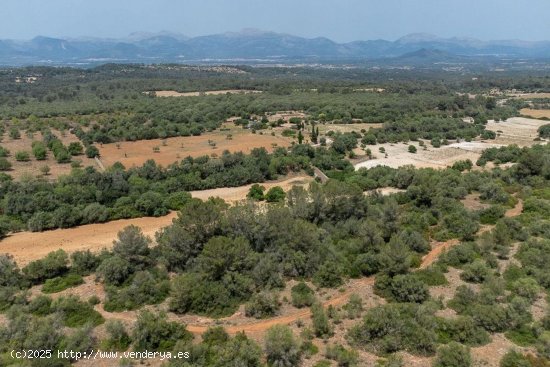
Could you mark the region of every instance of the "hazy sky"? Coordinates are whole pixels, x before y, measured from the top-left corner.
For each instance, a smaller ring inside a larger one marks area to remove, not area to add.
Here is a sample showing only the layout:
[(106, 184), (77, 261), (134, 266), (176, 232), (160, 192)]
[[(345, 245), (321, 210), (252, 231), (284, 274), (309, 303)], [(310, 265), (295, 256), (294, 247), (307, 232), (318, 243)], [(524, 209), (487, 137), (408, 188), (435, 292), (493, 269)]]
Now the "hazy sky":
[(38, 35), (61, 37), (93, 36), (98, 37), (124, 37), (133, 32), (146, 32), (171, 31), (193, 36), (240, 30), (244, 28), (257, 28), (309, 37), (324, 36), (339, 42), (380, 38), (393, 40), (409, 33), (425, 32), (447, 37), (451, 36), (472, 37), (483, 39), (509, 39), (540, 40), (550, 39), (550, 0), (212, 0), (0, 0), (0, 38), (28, 39)]

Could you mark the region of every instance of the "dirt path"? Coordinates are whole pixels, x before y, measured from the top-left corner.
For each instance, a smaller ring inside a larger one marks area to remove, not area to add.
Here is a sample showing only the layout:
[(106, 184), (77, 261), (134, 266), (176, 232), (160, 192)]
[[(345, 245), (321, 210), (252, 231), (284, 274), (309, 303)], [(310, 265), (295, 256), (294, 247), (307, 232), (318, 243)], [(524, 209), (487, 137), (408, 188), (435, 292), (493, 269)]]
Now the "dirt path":
[[(42, 232), (18, 232), (0, 241), (0, 253), (8, 253), (14, 256), (15, 260), (21, 267), (34, 260), (42, 258), (50, 252), (61, 249), (69, 253), (81, 250), (89, 250), (97, 252), (105, 248), (110, 248), (119, 231), (130, 225), (135, 225), (141, 228), (144, 234), (153, 238), (156, 232), (160, 229), (171, 224), (173, 219), (178, 215), (175, 211), (163, 217), (148, 217), (118, 220), (105, 223), (93, 224), (66, 229), (60, 229)], [(190, 192), (193, 197), (205, 200), (211, 197), (219, 197), (229, 202), (233, 202), (245, 199), (251, 185)], [(263, 183), (264, 187), (281, 186), (285, 191), (296, 185), (307, 185), (313, 180), (310, 176), (299, 175), (292, 177), (288, 177), (282, 180)]]

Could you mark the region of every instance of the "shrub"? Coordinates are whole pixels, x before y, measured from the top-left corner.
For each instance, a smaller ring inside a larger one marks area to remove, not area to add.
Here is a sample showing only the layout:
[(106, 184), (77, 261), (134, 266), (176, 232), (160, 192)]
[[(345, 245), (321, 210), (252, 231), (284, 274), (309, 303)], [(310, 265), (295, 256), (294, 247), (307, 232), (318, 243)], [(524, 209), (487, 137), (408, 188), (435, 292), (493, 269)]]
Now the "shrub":
[(108, 320), (105, 325), (106, 331), (109, 337), (102, 341), (102, 349), (106, 350), (117, 351), (123, 351), (127, 350), (131, 343), (131, 339), (122, 322), (118, 320)]
[(72, 142), (68, 145), (67, 150), (71, 156), (75, 156), (83, 154), (83, 151), (84, 149), (81, 143), (79, 142)]
[(332, 335), (333, 333), (332, 329), (329, 322), (327, 315), (323, 307), (320, 303), (314, 303), (311, 308), (311, 312), (312, 322), (313, 329), (316, 336), (326, 338)]
[(437, 318), (437, 327), (438, 341), (442, 343), (446, 343), (453, 341), (472, 346), (484, 345), (490, 341), (490, 335), (483, 329), (476, 325), (474, 320), (468, 316), (460, 316), (454, 319)]
[(88, 158), (92, 158), (99, 157), (100, 155), (98, 148), (92, 145), (90, 145), (85, 149), (85, 153)]
[(339, 367), (350, 367), (357, 366), (358, 362), (358, 352), (354, 350), (350, 349), (349, 350), (338, 344), (339, 345), (327, 345), (326, 350), (325, 357), (332, 360), (336, 361)]
[(253, 184), (255, 185), (252, 185), (247, 195), (248, 198), (255, 200), (260, 201), (264, 200), (264, 195), (265, 187), (258, 184)]
[(10, 155), (10, 151), (6, 148), (0, 146), (0, 157), (3, 158), (8, 157)]
[(96, 326), (102, 324), (104, 320), (100, 313), (94, 310), (90, 304), (81, 301), (77, 296), (71, 295), (65, 297), (61, 297), (54, 302), (52, 306), (53, 310), (60, 314), (65, 325), (69, 327), (81, 327), (87, 324)]
[(47, 156), (47, 149), (46, 145), (42, 142), (41, 142), (36, 141), (32, 143), (32, 152), (36, 160), (45, 160)]
[(345, 304), (342, 308), (346, 313), (347, 317), (350, 319), (354, 319), (360, 316), (360, 315), (363, 310), (362, 300), (361, 297), (356, 294), (352, 294), (349, 299), (348, 303)]
[(33, 314), (39, 316), (45, 316), (51, 314), (53, 311), (51, 306), (52, 304), (52, 299), (48, 296), (43, 295), (39, 295), (31, 300), (28, 306), (28, 311)]
[(454, 342), (452, 342), (447, 345), (443, 345), (438, 349), (436, 358), (433, 365), (435, 367), (469, 367), (472, 365), (472, 361), (469, 349), (461, 344)]
[(99, 256), (94, 255), (89, 249), (84, 251), (77, 251), (72, 253), (70, 257), (71, 259), (71, 272), (73, 272), (84, 276), (94, 272), (97, 268), (100, 262)]
[(132, 334), (132, 338), (134, 341), (134, 349), (138, 351), (146, 350), (155, 351), (169, 351), (173, 348), (177, 341), (191, 341), (192, 335), (186, 330), (185, 326), (177, 322), (168, 322), (165, 313), (153, 314), (152, 312), (144, 310), (139, 313)]
[(126, 260), (118, 256), (113, 256), (103, 260), (97, 269), (97, 275), (102, 278), (105, 283), (111, 285), (119, 285), (123, 283), (127, 280), (131, 273), (131, 268), (130, 263)]
[(6, 159), (4, 158), (0, 158), (0, 171), (7, 171), (11, 169), (12, 168), (12, 164)]
[(503, 356), (500, 362), (499, 366), (502, 367), (532, 367), (532, 366), (528, 359), (525, 357), (520, 353), (513, 350), (510, 350)]
[(413, 145), (409, 145), (408, 148), (408, 152), (411, 153), (417, 153), (417, 148)]
[(24, 275), (32, 282), (36, 284), (44, 281), (47, 279), (54, 278), (62, 275), (68, 271), (68, 257), (65, 251), (61, 250), (57, 250), (57, 251), (49, 253), (45, 258), (31, 262), (23, 268)]
[(308, 307), (312, 305), (315, 301), (315, 298), (313, 290), (307, 286), (304, 282), (301, 282), (292, 287), (291, 292), (292, 305), (297, 308)]
[(475, 283), (481, 283), (485, 281), (490, 276), (491, 272), (483, 260), (477, 259), (473, 263), (465, 265), (463, 273), (459, 276), (465, 281)]
[(273, 186), (275, 187), (270, 188), (265, 195), (265, 198), (267, 202), (272, 203), (277, 202), (281, 202), (285, 199), (286, 195), (284, 191), (281, 187), (277, 186)]
[(320, 287), (327, 287), (332, 288), (337, 287), (343, 284), (342, 273), (341, 269), (335, 261), (327, 261), (320, 266), (315, 274), (313, 279), (316, 285)]
[(427, 286), (413, 275), (407, 275), (397, 275), (391, 280), (390, 291), (393, 299), (399, 302), (404, 302), (423, 303), (429, 296), (429, 292)]
[(18, 161), (25, 162), (30, 161), (30, 154), (26, 151), (19, 151), (15, 153), (15, 159)]
[(42, 292), (47, 293), (54, 293), (59, 292), (68, 288), (76, 286), (84, 283), (83, 279), (80, 275), (76, 274), (70, 274), (63, 276), (50, 279), (47, 279), (42, 289)]
[(245, 306), (245, 315), (248, 317), (252, 317), (260, 319), (270, 317), (276, 315), (280, 308), (280, 303), (276, 294), (272, 294), (264, 292), (255, 294)]
[(107, 287), (107, 295), (104, 307), (107, 311), (111, 312), (129, 310), (133, 310), (145, 304), (157, 304), (163, 301), (167, 296), (170, 290), (170, 285), (167, 273), (158, 271), (154, 276), (151, 272), (145, 271), (140, 271), (135, 274), (130, 284), (126, 287), (119, 289), (112, 287)]
[(283, 325), (276, 325), (268, 329), (265, 338), (265, 348), (266, 358), (269, 366), (278, 367), (276, 366), (295, 367), (301, 365), (301, 351), (298, 342), (295, 340), (291, 329)]
[(21, 273), (19, 269), (12, 256), (7, 254), (0, 254), (0, 287), (20, 287), (23, 282), (23, 278)]
[(496, 224), (497, 220), (504, 217), (505, 213), (505, 209), (501, 206), (497, 205), (493, 205), (485, 209), (480, 210), (479, 212), (480, 222), (483, 224)]

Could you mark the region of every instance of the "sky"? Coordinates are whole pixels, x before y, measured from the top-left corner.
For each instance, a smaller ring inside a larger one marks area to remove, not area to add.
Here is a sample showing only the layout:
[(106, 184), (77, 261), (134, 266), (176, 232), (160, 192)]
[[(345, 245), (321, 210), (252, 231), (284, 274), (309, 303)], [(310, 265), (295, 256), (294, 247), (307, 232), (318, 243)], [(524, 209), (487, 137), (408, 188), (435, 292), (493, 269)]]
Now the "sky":
[(210, 0), (0, 0), (0, 39), (29, 39), (39, 35), (52, 37), (71, 38), (85, 37), (122, 38), (134, 32), (154, 32), (167, 31), (192, 36), (238, 31), (244, 28), (253, 28), (291, 34), (311, 38), (321, 36), (340, 42), (359, 40), (381, 39), (394, 40), (409, 33), (429, 33), (444, 37), (470, 37), (484, 40), (507, 39), (538, 40), (550, 40), (550, 0)]

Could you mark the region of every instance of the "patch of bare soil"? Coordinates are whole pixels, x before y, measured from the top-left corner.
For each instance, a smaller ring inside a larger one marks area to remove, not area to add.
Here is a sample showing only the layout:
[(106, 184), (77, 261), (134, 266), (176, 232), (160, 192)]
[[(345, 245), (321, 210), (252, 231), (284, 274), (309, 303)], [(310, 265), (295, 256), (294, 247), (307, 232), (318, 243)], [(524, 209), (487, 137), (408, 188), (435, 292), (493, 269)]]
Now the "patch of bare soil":
[[(256, 90), (243, 90), (232, 89), (228, 90), (223, 90), (205, 91), (183, 92), (179, 92), (171, 90), (154, 91), (156, 97), (186, 97), (208, 95), (212, 95), (235, 94), (245, 94), (258, 93), (262, 93), (262, 91)], [(153, 93), (151, 92), (145, 92), (148, 93)]]
[(504, 145), (516, 144), (520, 146), (531, 146), (537, 143), (533, 140), (539, 136), (537, 131), (539, 127), (548, 123), (548, 121), (534, 119), (522, 117), (514, 117), (501, 122), (489, 121), (486, 128), (497, 133), (497, 137), (495, 140), (487, 141), (491, 144)]
[[(116, 162), (120, 162), (126, 167), (141, 166), (146, 160), (153, 159), (158, 164), (165, 166), (181, 160), (188, 156), (197, 157), (206, 155), (211, 156), (221, 156), (224, 151), (249, 153), (252, 149), (263, 147), (269, 152), (273, 151), (276, 147), (289, 147), (293, 139), (281, 136), (279, 129), (267, 130), (253, 134), (250, 130), (237, 127), (233, 124), (227, 123), (222, 126), (222, 129), (196, 136), (182, 137), (173, 137), (165, 139), (157, 139), (105, 144), (99, 146), (102, 161), (105, 166), (111, 166)], [(275, 135), (271, 135), (272, 131)]]
[(490, 207), (490, 204), (482, 203), (480, 200), (480, 194), (478, 193), (472, 193), (467, 195), (465, 195), (467, 196), (463, 199), (461, 201), (465, 208), (469, 210), (476, 211), (484, 209)]
[(533, 109), (525, 108), (520, 110), (520, 113), (527, 116), (538, 119), (543, 118), (549, 118), (550, 120), (550, 109)]
[(493, 334), (491, 337), (491, 342), (483, 346), (471, 348), (471, 353), (474, 364), (475, 365), (491, 367), (498, 367), (501, 359), (511, 348), (525, 353), (528, 349), (519, 347), (510, 341), (502, 334)]

